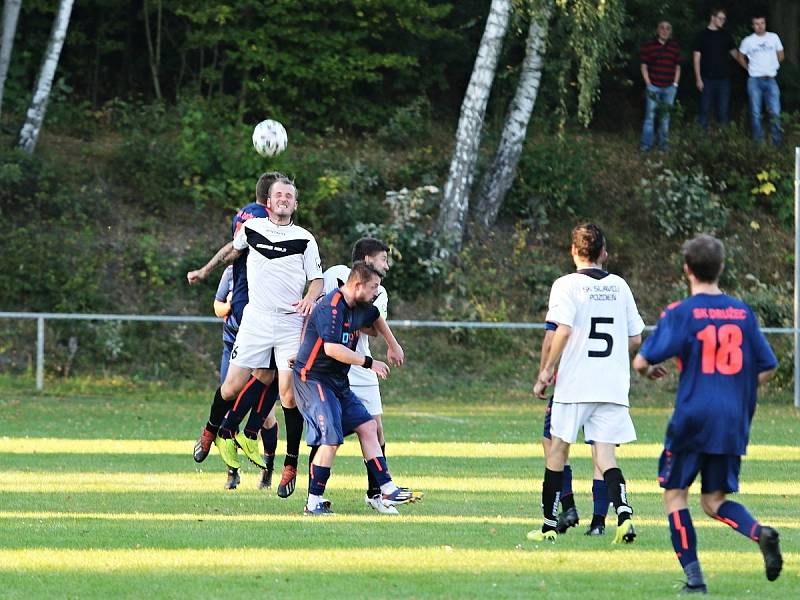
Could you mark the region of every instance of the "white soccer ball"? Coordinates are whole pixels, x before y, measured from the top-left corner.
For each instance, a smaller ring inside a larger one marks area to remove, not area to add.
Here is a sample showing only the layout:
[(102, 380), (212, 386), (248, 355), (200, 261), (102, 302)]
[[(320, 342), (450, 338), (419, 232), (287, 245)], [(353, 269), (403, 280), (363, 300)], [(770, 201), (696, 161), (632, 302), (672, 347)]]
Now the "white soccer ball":
[(266, 157), (274, 156), (281, 153), (286, 149), (288, 142), (288, 137), (284, 126), (278, 121), (267, 119), (257, 124), (253, 132), (252, 139), (254, 148), (259, 155)]

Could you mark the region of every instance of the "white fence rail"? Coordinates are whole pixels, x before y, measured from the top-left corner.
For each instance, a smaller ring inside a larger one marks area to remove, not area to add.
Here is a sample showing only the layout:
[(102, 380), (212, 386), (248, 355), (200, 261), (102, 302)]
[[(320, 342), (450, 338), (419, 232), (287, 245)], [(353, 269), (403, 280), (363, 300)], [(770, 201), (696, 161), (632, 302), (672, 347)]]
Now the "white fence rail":
[[(0, 312), (0, 319), (23, 320), (35, 320), (37, 324), (36, 363), (36, 389), (40, 391), (44, 389), (44, 372), (45, 320), (116, 321), (207, 323), (220, 324), (220, 318), (207, 316), (171, 315), (137, 315), (82, 313), (45, 313), (23, 312)], [(436, 321), (430, 320), (388, 320), (389, 326), (397, 328), (491, 329), (524, 330), (544, 330), (544, 323), (514, 322)], [(799, 330), (794, 328), (766, 327), (761, 330), (769, 334), (799, 335)], [(799, 380), (797, 362), (794, 373), (795, 381)], [(800, 398), (795, 396), (795, 406), (800, 408)], [(651, 331), (655, 326), (647, 326), (646, 330)]]

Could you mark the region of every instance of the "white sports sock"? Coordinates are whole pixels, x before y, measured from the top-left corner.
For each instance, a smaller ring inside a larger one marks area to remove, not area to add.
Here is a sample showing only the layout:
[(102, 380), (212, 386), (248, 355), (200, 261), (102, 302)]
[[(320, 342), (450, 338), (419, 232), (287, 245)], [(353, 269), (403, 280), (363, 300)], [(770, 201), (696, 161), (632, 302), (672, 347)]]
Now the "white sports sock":
[(307, 507), (309, 510), (313, 510), (317, 508), (318, 504), (323, 501), (323, 497), (317, 495), (309, 494), (307, 501)]
[(390, 481), (380, 486), (381, 492), (384, 494), (390, 494), (397, 490), (398, 486), (391, 480)]

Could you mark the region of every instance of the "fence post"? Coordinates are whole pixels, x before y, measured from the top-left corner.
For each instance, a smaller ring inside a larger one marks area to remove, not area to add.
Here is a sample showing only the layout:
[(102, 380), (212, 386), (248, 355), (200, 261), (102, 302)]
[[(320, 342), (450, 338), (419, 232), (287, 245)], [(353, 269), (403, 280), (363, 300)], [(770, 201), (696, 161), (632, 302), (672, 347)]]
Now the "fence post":
[(797, 329), (800, 327), (800, 147), (795, 147), (795, 183), (794, 189), (795, 245), (795, 251), (794, 260), (795, 264), (794, 279), (794, 370), (793, 374), (794, 380), (794, 406), (800, 409), (800, 330)]
[(45, 331), (45, 321), (44, 317), (37, 317), (37, 335), (36, 358), (36, 387), (37, 391), (42, 391), (44, 387), (44, 353)]

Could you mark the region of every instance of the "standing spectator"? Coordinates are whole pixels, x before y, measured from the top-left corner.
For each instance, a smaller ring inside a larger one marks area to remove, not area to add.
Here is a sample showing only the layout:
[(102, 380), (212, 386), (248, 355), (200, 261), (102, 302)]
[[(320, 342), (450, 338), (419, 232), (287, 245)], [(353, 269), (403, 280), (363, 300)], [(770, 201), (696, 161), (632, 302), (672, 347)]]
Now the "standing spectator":
[(661, 151), (668, 150), (668, 132), (671, 108), (675, 100), (681, 74), (679, 45), (671, 39), (672, 27), (668, 21), (663, 20), (658, 23), (656, 36), (643, 44), (640, 50), (640, 67), (643, 79), (646, 85), (646, 102), (645, 115), (640, 144), (640, 149), (645, 152), (651, 149), (654, 142), (656, 117), (659, 117), (658, 146)]
[(781, 141), (780, 112), (780, 92), (776, 78), (777, 72), (784, 57), (784, 49), (778, 34), (766, 31), (766, 18), (762, 15), (756, 13), (751, 22), (754, 33), (742, 39), (736, 59), (749, 74), (747, 87), (752, 130), (754, 139), (763, 141), (764, 133), (761, 121), (762, 115), (762, 105), (765, 105), (770, 118), (771, 137), (773, 144), (778, 145)]
[(737, 59), (737, 52), (734, 40), (731, 34), (723, 29), (727, 18), (725, 10), (716, 6), (711, 12), (708, 26), (696, 36), (693, 47), (693, 62), (696, 86), (701, 93), (698, 121), (704, 129), (708, 130), (711, 107), (715, 105), (718, 122), (723, 125), (729, 123), (730, 71), (729, 58)]

